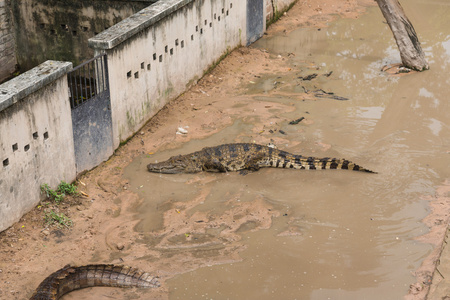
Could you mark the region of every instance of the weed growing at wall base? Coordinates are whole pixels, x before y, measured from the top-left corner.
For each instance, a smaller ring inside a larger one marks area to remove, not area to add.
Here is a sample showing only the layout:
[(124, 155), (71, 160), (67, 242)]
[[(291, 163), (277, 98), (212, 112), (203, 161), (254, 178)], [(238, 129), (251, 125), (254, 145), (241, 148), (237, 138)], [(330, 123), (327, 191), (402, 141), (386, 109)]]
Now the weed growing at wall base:
[[(46, 226), (53, 226), (70, 228), (73, 224), (72, 220), (63, 213), (59, 211), (58, 205), (62, 202), (67, 195), (78, 196), (79, 194), (75, 185), (71, 184), (62, 181), (55, 190), (51, 189), (47, 184), (41, 184), (41, 193), (45, 193), (48, 200), (54, 202), (53, 207), (49, 207), (44, 210), (44, 214), (43, 218)], [(51, 202), (48, 202), (44, 205), (51, 206)], [(55, 212), (56, 209), (59, 212)]]
[(63, 181), (61, 181), (56, 190), (56, 191), (50, 188), (46, 183), (41, 185), (41, 193), (45, 193), (47, 198), (51, 200), (52, 200), (58, 204), (63, 200), (66, 195), (74, 195), (74, 196), (78, 195), (77, 189), (75, 185), (67, 183)]
[(59, 214), (52, 210), (49, 211), (44, 214), (44, 220), (46, 225), (48, 226), (55, 225), (59, 227), (64, 227), (68, 228), (72, 226), (73, 223), (71, 219), (67, 217), (64, 213), (59, 213)]

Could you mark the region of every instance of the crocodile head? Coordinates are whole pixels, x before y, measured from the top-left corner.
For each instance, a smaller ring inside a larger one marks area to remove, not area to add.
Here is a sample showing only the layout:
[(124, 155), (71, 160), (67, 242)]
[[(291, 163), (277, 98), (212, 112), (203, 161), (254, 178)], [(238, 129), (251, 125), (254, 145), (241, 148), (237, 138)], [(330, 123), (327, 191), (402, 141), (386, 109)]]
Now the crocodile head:
[(201, 167), (200, 169), (194, 165), (192, 160), (180, 155), (172, 157), (165, 161), (157, 163), (151, 163), (147, 165), (147, 169), (151, 172), (168, 174), (187, 173), (192, 173), (201, 172)]

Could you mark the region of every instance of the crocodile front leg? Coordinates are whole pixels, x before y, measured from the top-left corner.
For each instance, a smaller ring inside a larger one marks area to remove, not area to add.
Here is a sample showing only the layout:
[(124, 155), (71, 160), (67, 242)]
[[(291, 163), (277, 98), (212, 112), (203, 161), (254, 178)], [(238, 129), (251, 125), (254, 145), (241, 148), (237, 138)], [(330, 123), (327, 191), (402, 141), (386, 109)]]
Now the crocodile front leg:
[(218, 160), (216, 159), (212, 159), (203, 164), (202, 169), (204, 170), (202, 171), (213, 172), (226, 172), (228, 171), (224, 165)]

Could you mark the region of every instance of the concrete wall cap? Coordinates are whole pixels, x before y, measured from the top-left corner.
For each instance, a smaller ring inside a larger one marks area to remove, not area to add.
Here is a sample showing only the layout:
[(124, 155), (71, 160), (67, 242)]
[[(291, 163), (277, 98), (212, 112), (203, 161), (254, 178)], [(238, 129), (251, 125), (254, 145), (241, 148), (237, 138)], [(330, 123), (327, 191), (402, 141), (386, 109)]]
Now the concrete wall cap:
[(111, 49), (141, 31), (149, 27), (170, 14), (194, 0), (167, 0), (163, 1), (159, 1), (142, 10), (128, 18), (123, 20), (88, 40), (88, 45), (96, 50), (102, 50)]
[(68, 73), (72, 68), (72, 62), (65, 62), (48, 60), (34, 68), (0, 85), (0, 112), (22, 99), (43, 87)]

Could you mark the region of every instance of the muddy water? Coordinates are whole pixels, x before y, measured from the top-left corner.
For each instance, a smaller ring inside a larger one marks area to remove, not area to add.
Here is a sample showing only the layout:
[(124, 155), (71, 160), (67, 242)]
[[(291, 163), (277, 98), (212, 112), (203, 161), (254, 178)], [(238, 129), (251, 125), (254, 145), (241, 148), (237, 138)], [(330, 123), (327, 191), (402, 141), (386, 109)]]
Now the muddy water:
[[(141, 242), (160, 249), (182, 250), (189, 257), (204, 259), (203, 267), (191, 266), (192, 271), (176, 276), (166, 282), (172, 299), (400, 299), (415, 280), (412, 274), (431, 250), (431, 246), (417, 242), (414, 238), (428, 232), (420, 220), (428, 214), (428, 204), (423, 198), (434, 194), (435, 188), (450, 176), (450, 109), (449, 105), (450, 25), (450, 6), (443, 2), (409, 1), (405, 8), (415, 26), (430, 63), (431, 71), (400, 77), (390, 77), (379, 71), (386, 64), (400, 61), (390, 32), (377, 9), (371, 9), (357, 20), (338, 20), (325, 29), (298, 29), (288, 34), (261, 39), (255, 46), (266, 49), (276, 57), (280, 55), (289, 61), (291, 71), (262, 77), (249, 85), (246, 97), (255, 101), (285, 105), (286, 110), (274, 110), (273, 114), (280, 118), (280, 123), (263, 125), (276, 129), (272, 136), (282, 141), (278, 148), (308, 155), (344, 157), (379, 172), (372, 174), (344, 171), (303, 171), (267, 169), (244, 176), (237, 174), (160, 175), (146, 173), (145, 165), (152, 161), (165, 159), (172, 155), (186, 153), (225, 142), (252, 141), (255, 136), (252, 122), (237, 117), (233, 125), (206, 139), (188, 142), (179, 149), (172, 149), (136, 159), (125, 171), (131, 185), (145, 200), (139, 209), (141, 221), (135, 229), (144, 236)], [(201, 234), (189, 232), (172, 237), (164, 246), (150, 234), (164, 229), (163, 214), (174, 209), (185, 217), (204, 216), (194, 222), (212, 222), (234, 212), (233, 221), (240, 224), (213, 226)], [(210, 251), (214, 245), (235, 246), (239, 249), (239, 258), (215, 260), (210, 256), (225, 254)], [(311, 99), (311, 93), (319, 89), (350, 100), (341, 101), (325, 98)], [(258, 201), (264, 203), (241, 211), (235, 209)], [(307, 118), (295, 126), (287, 123), (300, 117)], [(319, 76), (305, 82), (300, 78), (315, 73)], [(268, 212), (253, 218), (245, 218), (261, 211)], [(233, 231), (238, 237), (229, 237), (226, 230)], [(269, 226), (261, 225), (270, 218)]]

